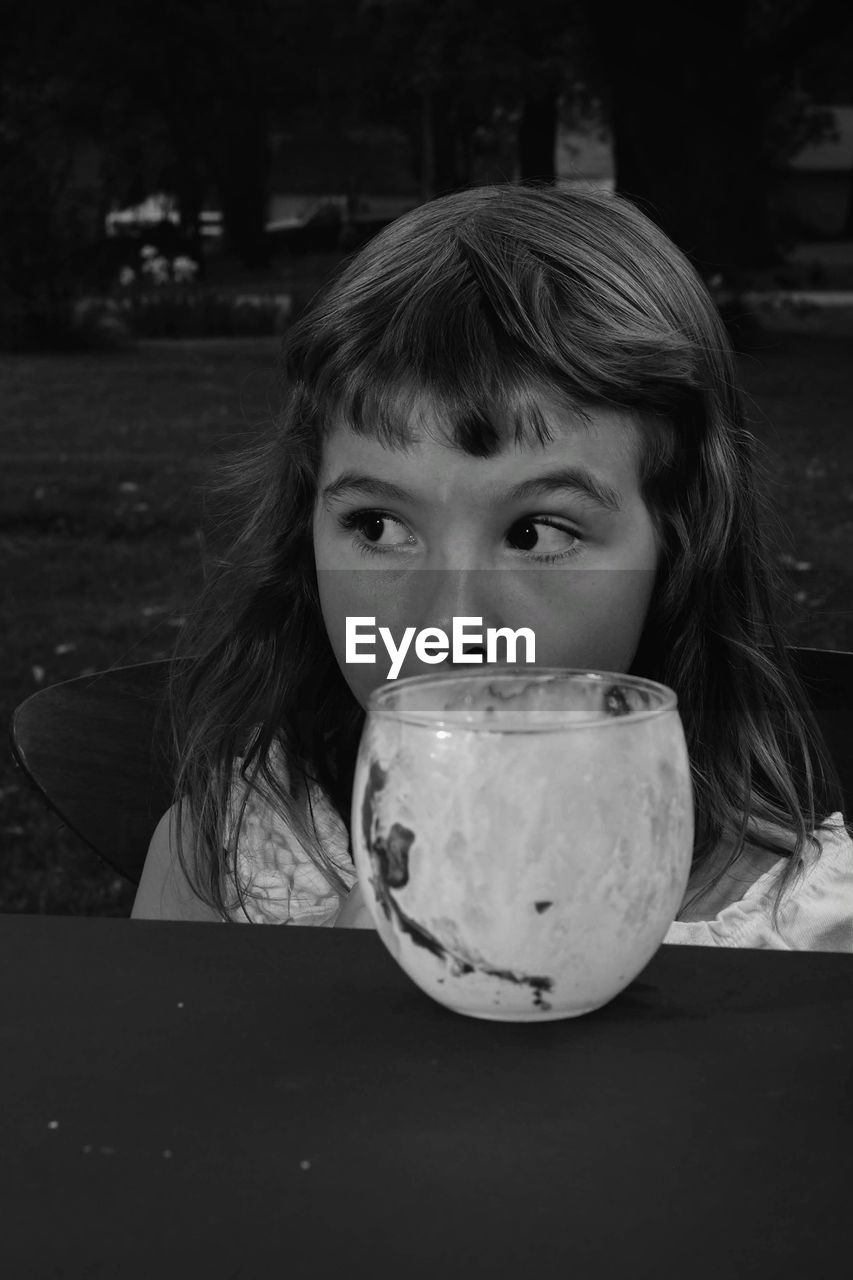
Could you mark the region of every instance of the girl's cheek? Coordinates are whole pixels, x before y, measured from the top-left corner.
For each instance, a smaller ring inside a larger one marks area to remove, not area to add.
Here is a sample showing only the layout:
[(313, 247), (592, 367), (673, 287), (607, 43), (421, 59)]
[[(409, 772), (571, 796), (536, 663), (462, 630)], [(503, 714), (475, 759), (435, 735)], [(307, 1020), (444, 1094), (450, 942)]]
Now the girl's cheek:
[(655, 570), (570, 570), (552, 578), (549, 590), (548, 575), (538, 575), (541, 591), (537, 596), (533, 591), (513, 613), (513, 626), (521, 625), (518, 619), (527, 618), (536, 635), (536, 665), (575, 666), (627, 671), (637, 648), (648, 611), (655, 577)]

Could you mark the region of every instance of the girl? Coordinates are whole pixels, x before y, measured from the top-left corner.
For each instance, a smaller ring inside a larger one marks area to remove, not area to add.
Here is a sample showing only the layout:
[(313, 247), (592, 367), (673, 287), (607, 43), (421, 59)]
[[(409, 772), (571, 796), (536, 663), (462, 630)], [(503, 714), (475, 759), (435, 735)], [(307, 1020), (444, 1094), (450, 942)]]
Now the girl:
[[(730, 343), (711, 300), (689, 263), (658, 229), (623, 198), (500, 185), (457, 193), (419, 207), (377, 236), (317, 298), (285, 343), (283, 411), (270, 440), (232, 465), (230, 483), (240, 516), (233, 542), (182, 641), (190, 658), (175, 669), (176, 803), (154, 833), (133, 915), (354, 925), (368, 923), (356, 889), (348, 832), (354, 762), (368, 693), (386, 678), (388, 663), (347, 651), (347, 618), (369, 618), (399, 639), (407, 626), (451, 628), (454, 617), (535, 631), (537, 664), (632, 671), (676, 690), (692, 762), (696, 819), (694, 862), (687, 898), (666, 940), (720, 945), (853, 950), (853, 848), (842, 820), (839, 788), (781, 637), (754, 476), (754, 442), (743, 422)], [(433, 670), (408, 651), (399, 676)]]

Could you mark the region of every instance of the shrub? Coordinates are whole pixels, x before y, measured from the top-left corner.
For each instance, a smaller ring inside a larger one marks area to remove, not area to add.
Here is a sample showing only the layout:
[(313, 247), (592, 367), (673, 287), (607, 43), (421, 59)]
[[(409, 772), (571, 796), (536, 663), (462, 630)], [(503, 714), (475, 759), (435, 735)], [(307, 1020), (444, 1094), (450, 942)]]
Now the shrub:
[(282, 332), (291, 316), (292, 298), (288, 295), (235, 295), (203, 287), (196, 283), (199, 265), (191, 256), (181, 253), (171, 256), (150, 243), (140, 248), (135, 265), (125, 264), (119, 272), (115, 293), (123, 321), (134, 336), (155, 338), (224, 337), (246, 337), (269, 336)]

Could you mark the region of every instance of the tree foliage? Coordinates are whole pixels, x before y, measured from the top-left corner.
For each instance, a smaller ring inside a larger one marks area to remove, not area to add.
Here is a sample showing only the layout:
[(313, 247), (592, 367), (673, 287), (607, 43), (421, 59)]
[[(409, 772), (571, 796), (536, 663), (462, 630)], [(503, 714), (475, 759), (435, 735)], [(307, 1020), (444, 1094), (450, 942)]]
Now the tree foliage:
[(516, 166), (521, 179), (553, 180), (557, 100), (579, 77), (584, 26), (580, 0), (534, 0), (526, 5), (517, 0), (369, 0), (361, 12), (373, 27), (363, 101), (378, 118), (394, 118), (409, 132), (418, 161), (425, 196), (458, 187), (476, 179), (481, 158), (507, 155), (507, 136), (519, 153), (508, 161), (508, 179)]
[(113, 0), (109, 6), (94, 0), (4, 0), (0, 12), (4, 38), (0, 46), (0, 229), (6, 249), (0, 268), (0, 289), (26, 292), (33, 301), (39, 270), (45, 287), (67, 293), (72, 278), (80, 279), (83, 257), (91, 257), (93, 228), (102, 227), (107, 203), (133, 201), (161, 188), (176, 194), (187, 234), (197, 233), (202, 202), (211, 191), (222, 205), (229, 248), (248, 265), (263, 265), (266, 253), (264, 225), (269, 189), (269, 139), (275, 124), (307, 104), (324, 104), (328, 120), (348, 107), (350, 39), (357, 25), (357, 9), (334, 0), (242, 0), (239, 8), (224, 0)]
[[(7, 342), (17, 334), (36, 337), (62, 327), (62, 314), (74, 292), (77, 280), (90, 268), (87, 251), (92, 239), (92, 227), (98, 225), (100, 184), (96, 156), (83, 150), (97, 126), (96, 60), (77, 16), (57, 5), (26, 5), (7, 2), (0, 8), (0, 25), (5, 35), (0, 47), (0, 338)], [(91, 16), (91, 5), (81, 0), (81, 16)]]
[(230, 250), (251, 266), (265, 262), (264, 222), (270, 186), (270, 137), (310, 116), (314, 129), (343, 137), (356, 126), (384, 125), (408, 135), (424, 197), (490, 177), (553, 180), (557, 105), (601, 101), (612, 127), (618, 187), (645, 207), (707, 271), (758, 265), (773, 254), (775, 236), (769, 195), (774, 170), (815, 124), (797, 74), (812, 49), (829, 46), (849, 25), (849, 0), (647, 0), (643, 6), (619, 6), (612, 0), (240, 0), (111, 0), (0, 0), (0, 289), (7, 311), (57, 307), (97, 265), (94, 245), (109, 201), (129, 202), (160, 188), (176, 193), (188, 234), (197, 233), (202, 203), (210, 191), (219, 195)]
[(695, 0), (689, 7), (676, 0), (650, 0), (641, 8), (621, 9), (615, 22), (615, 5), (590, 2), (588, 14), (600, 54), (614, 144), (618, 188), (644, 205), (704, 270), (736, 273), (740, 268), (761, 266), (776, 259), (776, 237), (770, 196), (775, 170), (805, 141), (814, 125), (807, 98), (797, 90), (797, 71), (815, 44), (833, 39), (846, 23), (849, 11), (846, 0)]

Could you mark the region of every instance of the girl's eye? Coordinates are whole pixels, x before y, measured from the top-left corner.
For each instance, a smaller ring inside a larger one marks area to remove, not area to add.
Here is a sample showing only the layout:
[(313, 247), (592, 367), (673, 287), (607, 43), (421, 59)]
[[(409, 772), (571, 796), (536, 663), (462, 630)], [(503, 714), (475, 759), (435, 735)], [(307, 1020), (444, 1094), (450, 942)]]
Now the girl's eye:
[[(526, 553), (528, 558), (540, 563), (553, 563), (569, 557), (581, 548), (581, 539), (572, 529), (544, 517), (526, 517), (514, 522), (505, 538), (511, 549)], [(409, 550), (417, 541), (400, 519), (384, 511), (363, 509), (347, 513), (340, 518), (341, 527), (351, 533), (356, 547), (365, 554), (399, 553)]]
[(507, 541), (512, 548), (521, 551), (534, 553), (533, 558), (547, 562), (557, 561), (575, 553), (580, 548), (580, 539), (572, 529), (542, 517), (526, 517), (515, 522), (511, 527), (507, 535)]
[(401, 550), (412, 545), (416, 541), (400, 520), (386, 512), (371, 510), (359, 510), (344, 514), (340, 522), (344, 529), (354, 534), (354, 542), (363, 552), (370, 553)]

